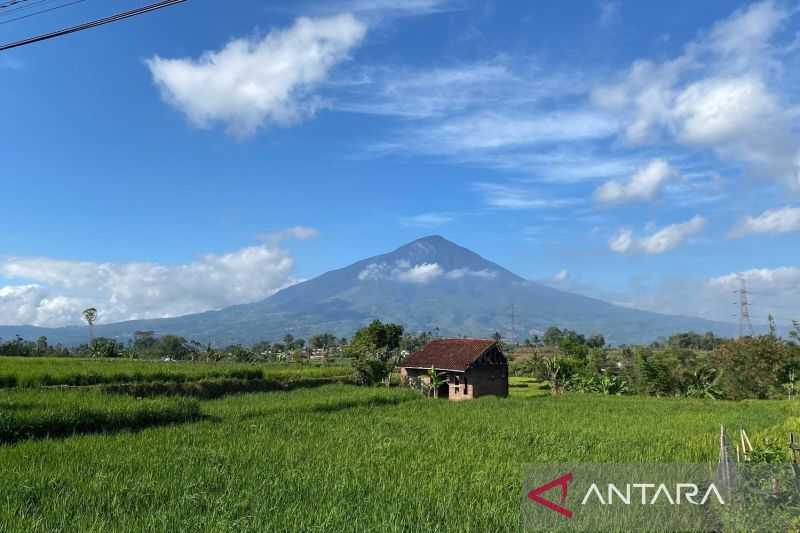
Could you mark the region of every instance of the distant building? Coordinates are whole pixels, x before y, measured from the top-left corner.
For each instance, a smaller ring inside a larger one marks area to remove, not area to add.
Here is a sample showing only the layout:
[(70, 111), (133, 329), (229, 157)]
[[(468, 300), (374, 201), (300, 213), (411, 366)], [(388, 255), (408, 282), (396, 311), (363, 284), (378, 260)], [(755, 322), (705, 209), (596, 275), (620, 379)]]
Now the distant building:
[(468, 339), (438, 339), (428, 343), (422, 350), (412, 353), (399, 364), (402, 381), (407, 383), (419, 380), (430, 384), (429, 373), (432, 367), (445, 379), (445, 383), (439, 386), (438, 397), (454, 400), (469, 399), (487, 395), (508, 396), (508, 362), (496, 342), (492, 340)]

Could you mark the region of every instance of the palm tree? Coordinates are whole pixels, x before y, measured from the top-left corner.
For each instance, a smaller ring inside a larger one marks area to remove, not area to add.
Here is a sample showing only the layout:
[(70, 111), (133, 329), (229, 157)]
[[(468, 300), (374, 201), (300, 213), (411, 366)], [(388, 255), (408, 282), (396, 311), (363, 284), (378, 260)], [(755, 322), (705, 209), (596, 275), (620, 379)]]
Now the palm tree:
[(97, 321), (98, 313), (97, 309), (92, 307), (84, 310), (82, 314), (89, 326), (90, 336), (90, 342), (89, 344), (91, 348), (94, 339), (93, 328), (93, 324)]

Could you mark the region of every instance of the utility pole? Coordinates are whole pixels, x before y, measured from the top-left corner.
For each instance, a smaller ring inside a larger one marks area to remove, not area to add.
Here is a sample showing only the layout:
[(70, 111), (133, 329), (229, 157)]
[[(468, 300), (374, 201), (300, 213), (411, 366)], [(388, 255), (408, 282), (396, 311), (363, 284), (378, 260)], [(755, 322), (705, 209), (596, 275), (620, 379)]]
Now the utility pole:
[(741, 273), (737, 275), (740, 285), (740, 289), (732, 291), (739, 295), (738, 302), (739, 307), (738, 320), (738, 337), (753, 336), (753, 329), (750, 317), (748, 293), (745, 277)]

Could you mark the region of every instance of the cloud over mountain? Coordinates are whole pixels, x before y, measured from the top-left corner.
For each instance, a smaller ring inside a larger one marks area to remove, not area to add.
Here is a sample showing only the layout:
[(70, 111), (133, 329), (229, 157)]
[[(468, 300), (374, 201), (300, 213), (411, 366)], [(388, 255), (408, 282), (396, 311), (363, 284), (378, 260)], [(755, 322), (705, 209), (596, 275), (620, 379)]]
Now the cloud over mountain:
[(92, 305), (99, 309), (101, 321), (105, 323), (140, 318), (154, 318), (176, 316), (260, 300), (297, 281), (291, 274), (294, 267), (294, 261), (287, 251), (279, 246), (279, 240), (292, 236), (306, 238), (313, 236), (312, 228), (291, 228), (260, 245), (246, 247), (226, 254), (207, 254), (193, 261), (175, 265), (142, 262), (112, 263), (66, 260), (43, 257), (0, 257), (0, 277), (23, 281), (23, 284), (0, 286), (0, 324), (28, 324), (50, 326), (77, 324), (81, 322), (81, 310)]

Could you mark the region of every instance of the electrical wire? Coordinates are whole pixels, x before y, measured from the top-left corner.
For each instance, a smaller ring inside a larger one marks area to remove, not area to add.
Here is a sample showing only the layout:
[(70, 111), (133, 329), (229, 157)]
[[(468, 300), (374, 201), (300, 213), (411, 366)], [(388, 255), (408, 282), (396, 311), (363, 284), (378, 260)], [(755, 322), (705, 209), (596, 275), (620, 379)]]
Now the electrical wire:
[(0, 17), (13, 16), (13, 14), (19, 12), (26, 11), (40, 5), (45, 4), (52, 3), (57, 0), (34, 0), (26, 4), (8, 8), (0, 11)]
[(0, 9), (6, 8), (14, 5), (28, 1), (29, 0), (9, 0), (0, 4)]
[(159, 9), (185, 2), (187, 0), (163, 0), (153, 4), (114, 15), (104, 18), (40, 35), (0, 45), (0, 52), (7, 50), (62, 36), (111, 23)]
[(87, 0), (74, 0), (74, 1), (42, 10), (13, 18), (5, 20), (0, 20), (0, 25), (2, 25), (21, 20), (29, 18), (37, 15), (42, 14), (60, 9), (81, 3)]

